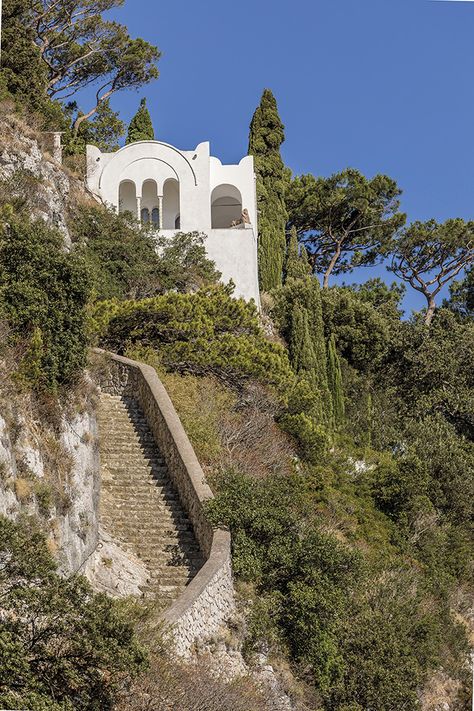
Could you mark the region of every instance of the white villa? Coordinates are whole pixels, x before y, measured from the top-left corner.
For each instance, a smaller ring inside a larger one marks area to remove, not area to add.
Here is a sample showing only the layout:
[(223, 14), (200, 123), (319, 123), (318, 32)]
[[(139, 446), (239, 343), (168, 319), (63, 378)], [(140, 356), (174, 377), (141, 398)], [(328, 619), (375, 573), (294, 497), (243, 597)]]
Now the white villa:
[(160, 141), (140, 141), (126, 146), (115, 153), (103, 153), (94, 146), (87, 146), (87, 186), (98, 199), (120, 211), (130, 211), (142, 222), (152, 223), (164, 234), (172, 235), (179, 231), (187, 232), (196, 231), (207, 234), (206, 247), (209, 258), (213, 260), (225, 283), (232, 279), (236, 286), (235, 295), (260, 304), (257, 261), (257, 219), (256, 188), (253, 157), (247, 155), (236, 165), (223, 165), (220, 160), (210, 155), (210, 146), (207, 142), (199, 144), (195, 150), (183, 151)]

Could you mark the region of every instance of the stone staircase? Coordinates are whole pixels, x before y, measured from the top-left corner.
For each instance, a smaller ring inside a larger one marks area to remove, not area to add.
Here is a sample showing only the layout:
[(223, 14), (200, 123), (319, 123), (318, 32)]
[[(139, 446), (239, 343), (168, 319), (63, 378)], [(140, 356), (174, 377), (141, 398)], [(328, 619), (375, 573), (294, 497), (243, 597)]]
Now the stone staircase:
[(100, 509), (100, 521), (102, 526), (117, 542), (121, 548), (134, 554), (145, 564), (149, 573), (148, 583), (142, 588), (143, 596), (168, 606), (179, 595), (204, 563), (191, 525), (170, 480), (165, 462), (156, 445), (143, 413), (135, 400), (102, 393), (98, 412), (102, 485)]

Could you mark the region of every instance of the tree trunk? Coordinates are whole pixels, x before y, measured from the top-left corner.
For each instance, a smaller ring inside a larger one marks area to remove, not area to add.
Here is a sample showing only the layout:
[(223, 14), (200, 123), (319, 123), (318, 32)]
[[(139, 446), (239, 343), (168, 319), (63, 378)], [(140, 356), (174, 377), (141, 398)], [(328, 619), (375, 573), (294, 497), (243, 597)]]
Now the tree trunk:
[(91, 117), (95, 115), (98, 110), (100, 105), (109, 98), (115, 92), (112, 90), (108, 90), (101, 98), (97, 100), (96, 106), (87, 113), (83, 115), (78, 116), (75, 121), (73, 127), (73, 138), (76, 139), (81, 125), (84, 121), (88, 121)]
[(75, 121), (73, 127), (73, 138), (76, 139), (78, 135), (79, 130), (82, 123), (92, 117), (96, 112), (98, 107), (95, 107), (95, 109), (91, 111), (87, 114), (79, 116)]
[(341, 248), (339, 244), (324, 275), (323, 286), (324, 290), (329, 288), (329, 279), (336, 264), (341, 254)]
[(435, 297), (432, 295), (427, 296), (428, 307), (424, 320), (425, 325), (430, 326), (435, 313), (436, 308)]

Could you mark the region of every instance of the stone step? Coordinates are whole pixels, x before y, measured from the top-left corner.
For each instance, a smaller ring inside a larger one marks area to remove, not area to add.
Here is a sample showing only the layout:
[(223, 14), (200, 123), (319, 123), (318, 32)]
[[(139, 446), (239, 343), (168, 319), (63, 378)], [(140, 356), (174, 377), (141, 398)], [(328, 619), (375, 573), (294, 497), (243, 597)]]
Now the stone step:
[(120, 487), (126, 489), (133, 487), (138, 491), (142, 490), (145, 491), (154, 486), (158, 490), (163, 489), (175, 492), (174, 487), (169, 479), (162, 472), (155, 475), (149, 470), (145, 472), (137, 468), (132, 468), (124, 472), (122, 477), (119, 472), (112, 473), (103, 467), (104, 477), (104, 484), (116, 489)]
[(107, 468), (116, 469), (121, 472), (123, 472), (124, 468), (129, 465), (140, 465), (145, 469), (156, 468), (168, 473), (167, 467), (163, 460), (146, 455), (142, 452), (137, 451), (133, 456), (129, 453), (125, 452), (119, 448), (114, 451), (114, 456), (101, 454), (101, 464)]
[(135, 508), (141, 510), (148, 507), (154, 509), (158, 506), (161, 512), (178, 513), (188, 518), (179, 505), (179, 501), (176, 495), (166, 493), (158, 488), (152, 487), (148, 490), (140, 491), (139, 495), (134, 494), (132, 486), (126, 490), (107, 490), (106, 495), (109, 501), (116, 503), (117, 506), (122, 507)]
[(123, 539), (125, 533), (132, 544), (139, 545), (143, 539), (156, 546), (160, 545), (181, 544), (188, 544), (192, 545), (194, 541), (194, 537), (191, 531), (182, 531), (162, 526), (155, 526), (150, 531), (142, 529), (142, 533), (134, 533), (136, 529), (121, 521), (118, 525), (110, 525), (109, 520), (105, 519), (103, 524), (109, 531), (117, 534)]
[(100, 454), (102, 475), (102, 493), (100, 507), (101, 524), (117, 541), (123, 549), (138, 557), (146, 565), (149, 575), (148, 583), (141, 587), (143, 597), (168, 605), (175, 599), (199, 570), (204, 562), (190, 522), (171, 481), (164, 457), (157, 447), (145, 417), (135, 400), (102, 394), (99, 411)]

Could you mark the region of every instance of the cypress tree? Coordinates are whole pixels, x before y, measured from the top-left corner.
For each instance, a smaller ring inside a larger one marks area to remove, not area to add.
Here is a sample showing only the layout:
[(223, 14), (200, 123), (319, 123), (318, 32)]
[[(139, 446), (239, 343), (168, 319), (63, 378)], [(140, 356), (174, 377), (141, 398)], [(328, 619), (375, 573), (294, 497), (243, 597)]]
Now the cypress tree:
[(301, 279), (309, 276), (311, 272), (311, 268), (307, 258), (306, 250), (303, 248), (300, 253), (297, 232), (294, 226), (291, 231), (286, 255), (285, 272), (285, 281), (291, 279)]
[(296, 373), (306, 373), (312, 375), (317, 365), (315, 352), (310, 334), (307, 310), (296, 301), (292, 307), (289, 345), (290, 357), (292, 365)]
[(142, 98), (140, 105), (139, 110), (130, 123), (126, 143), (128, 144), (139, 141), (154, 140), (155, 138), (154, 130), (150, 114), (146, 104), (146, 98)]
[(259, 214), (259, 277), (261, 290), (266, 292), (281, 286), (286, 247), (285, 231), (287, 219), (287, 213), (284, 201), (286, 181), (285, 167), (280, 154), (280, 148), (284, 140), (284, 127), (279, 116), (276, 100), (271, 91), (266, 89), (263, 93), (260, 104), (251, 121), (248, 153), (254, 157), (257, 180), (257, 202)]
[(305, 277), (304, 279), (289, 281), (282, 290), (281, 297), (285, 303), (284, 308), (287, 314), (285, 332), (289, 346), (290, 358), (294, 370), (297, 374), (305, 379), (318, 394), (320, 404), (319, 413), (326, 425), (334, 422), (333, 414), (332, 397), (328, 381), (328, 366), (319, 281), (311, 277)]
[[(312, 277), (306, 277), (302, 284), (303, 288), (302, 293), (302, 302), (308, 314), (309, 331), (315, 356), (315, 377), (317, 385), (324, 397), (329, 396), (329, 390), (327, 370), (327, 354), (326, 343), (324, 333), (324, 327), (320, 286), (318, 280)], [(330, 397), (326, 398), (330, 401)]]
[(336, 426), (340, 426), (344, 423), (345, 415), (345, 409), (341, 367), (339, 357), (336, 348), (334, 335), (331, 335), (328, 346), (328, 378), (329, 386), (332, 398), (333, 412), (334, 421)]

